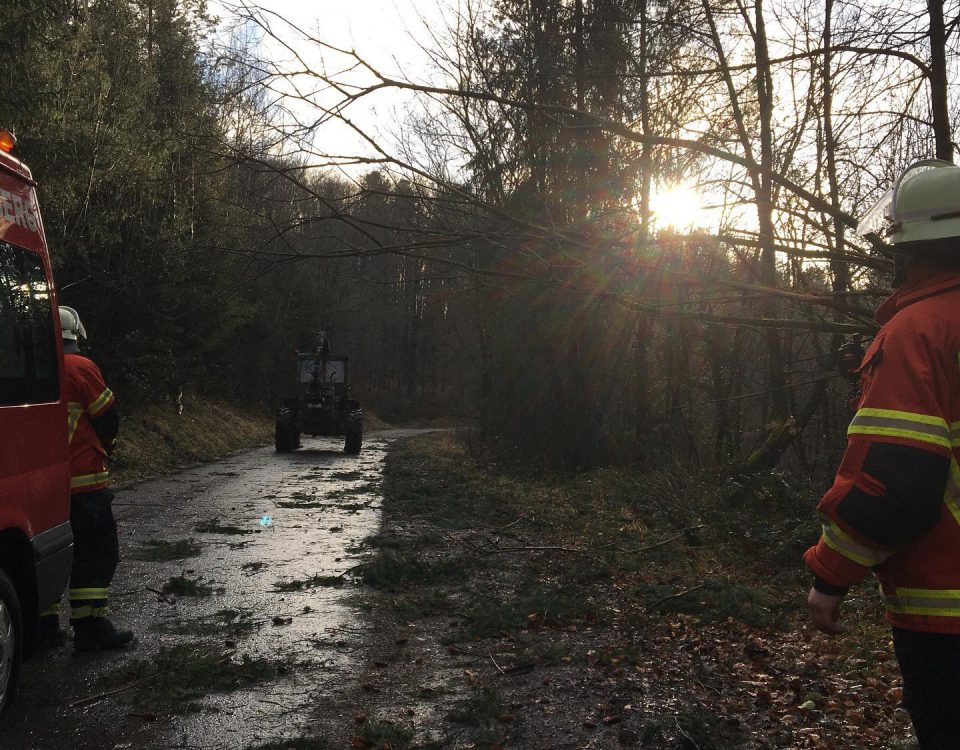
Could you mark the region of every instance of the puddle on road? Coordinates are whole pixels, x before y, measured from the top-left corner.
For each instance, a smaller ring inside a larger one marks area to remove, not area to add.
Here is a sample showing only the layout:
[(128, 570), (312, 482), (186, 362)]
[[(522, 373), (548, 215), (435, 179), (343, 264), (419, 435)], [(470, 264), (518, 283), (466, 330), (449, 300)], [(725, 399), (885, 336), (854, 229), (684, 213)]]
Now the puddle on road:
[[(237, 747), (299, 732), (328, 683), (348, 680), (357, 667), (353, 662), (354, 647), (365, 632), (362, 613), (351, 609), (343, 588), (350, 585), (349, 573), (360, 562), (357, 554), (347, 551), (379, 528), (381, 499), (377, 491), (385, 445), (368, 445), (357, 458), (327, 449), (327, 441), (312, 441), (295, 453), (270, 457), (269, 465), (255, 471), (213, 472), (219, 483), (209, 487), (194, 522), (195, 536), (205, 548), (199, 561), (184, 561), (224, 592), (199, 601), (181, 597), (174, 606), (159, 603), (156, 624), (168, 632), (158, 634), (161, 648), (171, 648), (198, 636), (186, 636), (183, 631), (204, 632), (221, 627), (223, 632), (205, 636), (225, 649), (287, 672), (265, 683), (203, 699), (203, 710), (176, 720), (174, 734), (179, 743), (211, 747)], [(245, 613), (228, 621), (215, 616), (223, 611)], [(244, 546), (231, 548), (237, 530), (243, 532)]]
[[(266, 448), (117, 492), (116, 507), (124, 556), (113, 586), (113, 618), (137, 631), (139, 642), (135, 651), (97, 656), (85, 680), (76, 680), (77, 664), (67, 648), (46, 657), (44, 674), (28, 676), (0, 746), (42, 748), (64, 747), (62, 739), (103, 717), (102, 737), (73, 747), (152, 747), (244, 748), (306, 731), (313, 707), (340, 684), (349, 683), (359, 671), (363, 638), (373, 629), (351, 595), (353, 571), (360, 562), (364, 540), (380, 528), (380, 481), (387, 439), (369, 441), (359, 456), (346, 456), (331, 442), (320, 439), (291, 454), (278, 455)], [(170, 594), (172, 579), (179, 579), (180, 591), (189, 591), (191, 582), (205, 586), (205, 597)], [(126, 685), (128, 689), (89, 704), (70, 708), (70, 704)], [(190, 703), (190, 713), (175, 712), (170, 700)], [(192, 555), (166, 560), (179, 544)], [(31, 730), (18, 733), (14, 725), (30, 716)], [(201, 695), (212, 684), (216, 689), (240, 687)], [(190, 692), (191, 684), (202, 686), (196, 695)], [(48, 698), (61, 695), (59, 705)]]

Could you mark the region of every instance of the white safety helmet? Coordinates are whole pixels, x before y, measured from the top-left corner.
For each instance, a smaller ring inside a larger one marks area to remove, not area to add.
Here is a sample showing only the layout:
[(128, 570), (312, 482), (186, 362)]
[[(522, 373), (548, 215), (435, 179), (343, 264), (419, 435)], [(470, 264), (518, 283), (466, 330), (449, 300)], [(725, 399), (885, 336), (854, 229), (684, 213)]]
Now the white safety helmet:
[(948, 161), (936, 159), (926, 159), (912, 163), (876, 204), (864, 214), (857, 226), (857, 233), (868, 238), (884, 240), (895, 247), (955, 237), (960, 238), (960, 168)]
[(87, 335), (84, 327), (77, 313), (73, 308), (65, 306), (59, 306), (59, 313), (62, 336), (63, 339), (76, 341), (79, 337), (86, 339)]

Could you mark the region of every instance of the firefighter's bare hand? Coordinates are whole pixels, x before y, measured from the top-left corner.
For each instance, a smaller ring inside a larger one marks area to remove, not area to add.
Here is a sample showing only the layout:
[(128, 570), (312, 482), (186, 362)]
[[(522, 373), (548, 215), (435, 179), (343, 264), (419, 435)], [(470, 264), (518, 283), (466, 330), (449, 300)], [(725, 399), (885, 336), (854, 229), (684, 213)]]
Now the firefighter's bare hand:
[(807, 600), (809, 614), (812, 622), (817, 629), (829, 635), (835, 635), (844, 632), (845, 628), (839, 624), (840, 614), (840, 607), (843, 597), (839, 595), (832, 595), (821, 592), (814, 588), (810, 588)]

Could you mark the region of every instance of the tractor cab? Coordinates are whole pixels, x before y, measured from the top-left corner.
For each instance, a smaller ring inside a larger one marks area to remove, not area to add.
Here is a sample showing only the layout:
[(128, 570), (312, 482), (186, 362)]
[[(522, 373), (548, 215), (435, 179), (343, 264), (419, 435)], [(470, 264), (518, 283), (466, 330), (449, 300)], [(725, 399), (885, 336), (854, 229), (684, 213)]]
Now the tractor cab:
[(299, 388), (304, 411), (302, 415), (303, 424), (301, 431), (310, 434), (337, 434), (335, 424), (341, 412), (349, 408), (348, 391), (348, 372), (349, 358), (345, 355), (335, 355), (318, 351), (311, 353), (298, 353)]
[(275, 441), (277, 452), (289, 452), (300, 446), (301, 433), (316, 436), (345, 436), (344, 452), (358, 454), (362, 444), (362, 412), (358, 401), (350, 398), (349, 359), (347, 355), (330, 353), (323, 333), (320, 342), (313, 352), (297, 352), (297, 395), (285, 398), (277, 415)]

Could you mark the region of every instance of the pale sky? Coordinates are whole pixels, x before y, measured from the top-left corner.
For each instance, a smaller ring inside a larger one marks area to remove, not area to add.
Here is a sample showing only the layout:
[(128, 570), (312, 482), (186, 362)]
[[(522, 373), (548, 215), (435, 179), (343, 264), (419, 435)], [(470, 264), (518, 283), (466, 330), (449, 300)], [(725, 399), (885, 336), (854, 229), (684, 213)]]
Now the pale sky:
[[(459, 0), (259, 0), (256, 5), (269, 12), (266, 16), (275, 34), (289, 44), (313, 67), (325, 65), (330, 72), (343, 68), (345, 58), (303, 42), (297, 33), (280, 21), (276, 16), (331, 45), (344, 49), (353, 49), (386, 75), (422, 81), (430, 76), (430, 60), (421, 47), (434, 47), (437, 43), (431, 36), (431, 32), (443, 37), (446, 16)], [(398, 132), (405, 108), (411, 106), (412, 94), (387, 90), (376, 94), (351, 107), (348, 115), (359, 125), (372, 134), (388, 137)], [(350, 154), (370, 154), (370, 148), (344, 126), (331, 123), (323, 128), (323, 149), (329, 153)], [(282, 63), (290, 58), (290, 53), (268, 39), (261, 47), (261, 53)], [(227, 22), (229, 14), (217, 0), (212, 0), (211, 11)], [(306, 105), (296, 105), (298, 116), (309, 119), (311, 115)], [(332, 106), (337, 98), (331, 94), (323, 99), (325, 105)]]
[(433, 24), (442, 23), (441, 7), (449, 4), (443, 0), (318, 0), (259, 0), (258, 5), (277, 14), (324, 40), (341, 47), (352, 47), (386, 66), (396, 57), (403, 65), (424, 65), (424, 56), (417, 46), (418, 41), (430, 43), (423, 21)]
[[(259, 0), (258, 6), (300, 28), (305, 32), (341, 49), (352, 49), (386, 75), (425, 82), (433, 74), (430, 59), (421, 47), (434, 48), (446, 33), (446, 28), (466, 0)], [(387, 90), (351, 106), (348, 112), (350, 118), (381, 143), (390, 144), (401, 129), (406, 109), (419, 108), (411, 93)], [(713, 225), (720, 219), (717, 212), (699, 208), (700, 198), (689, 186), (663, 186), (654, 201), (658, 224), (680, 227)], [(323, 125), (315, 141), (316, 146), (329, 154), (374, 156), (372, 149), (344, 125), (332, 122)], [(274, 33), (297, 50), (311, 66), (317, 68), (325, 64), (330, 72), (342, 68), (346, 60), (332, 51), (319, 51), (315, 45), (303, 43), (298, 34), (268, 13), (266, 17)], [(280, 61), (291, 59), (290, 52), (268, 39), (257, 52)], [(299, 104), (294, 107), (299, 119), (312, 119), (315, 115), (308, 105)], [(344, 167), (345, 174), (355, 177), (369, 171), (370, 165)], [(325, 106), (333, 106), (340, 97), (328, 91), (318, 97)]]

